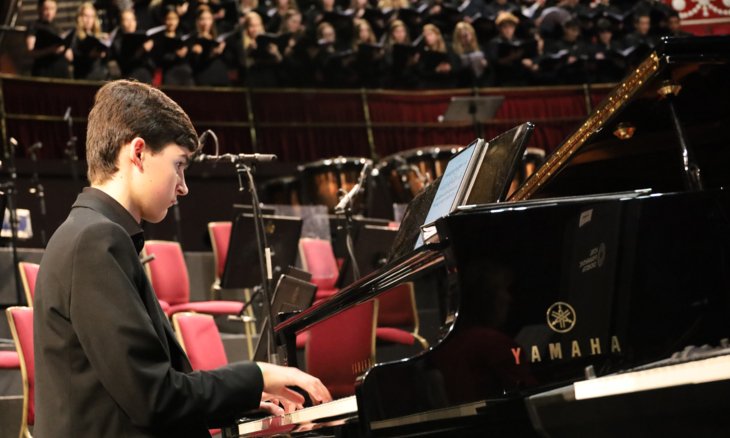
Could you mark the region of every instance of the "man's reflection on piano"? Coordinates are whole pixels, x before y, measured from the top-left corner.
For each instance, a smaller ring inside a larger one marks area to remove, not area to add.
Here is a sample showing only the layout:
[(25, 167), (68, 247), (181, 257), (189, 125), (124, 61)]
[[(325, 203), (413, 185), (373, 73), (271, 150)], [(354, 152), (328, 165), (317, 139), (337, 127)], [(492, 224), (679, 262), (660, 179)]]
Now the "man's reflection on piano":
[[(365, 378), (365, 391), (387, 391), (387, 407), (374, 402), (372, 410), (387, 409), (387, 416), (391, 417), (453, 406), (502, 396), (536, 384), (536, 378), (532, 375), (529, 362), (523, 357), (517, 366), (512, 351), (520, 346), (507, 333), (507, 322), (514, 299), (513, 272), (502, 264), (490, 262), (480, 258), (470, 261), (458, 275), (462, 283), (458, 285), (459, 313), (444, 338), (427, 352), (401, 362), (386, 363), (375, 367)], [(407, 393), (387, 390), (392, 387), (408, 388)], [(366, 404), (368, 395), (376, 399), (375, 394), (368, 393), (364, 396)]]
[(516, 365), (512, 349), (519, 346), (512, 337), (506, 333), (506, 325), (514, 299), (514, 274), (508, 267), (500, 263), (482, 259), (470, 260), (460, 278), (463, 282), (460, 286), (463, 301), (468, 294), (468, 309), (461, 305), (461, 310), (450, 333), (441, 344), (444, 351), (435, 357), (435, 368), (440, 369), (443, 374), (442, 379), (446, 386), (444, 390), (451, 404), (483, 399), (489, 395), (509, 393), (535, 384), (536, 381), (524, 359), (520, 361), (520, 365)]

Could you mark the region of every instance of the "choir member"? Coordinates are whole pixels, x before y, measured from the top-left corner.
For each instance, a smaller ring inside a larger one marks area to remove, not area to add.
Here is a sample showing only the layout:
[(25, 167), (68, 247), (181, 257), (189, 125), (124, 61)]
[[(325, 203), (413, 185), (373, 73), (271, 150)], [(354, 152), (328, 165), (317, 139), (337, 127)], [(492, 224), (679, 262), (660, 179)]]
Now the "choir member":
[(242, 37), (243, 52), (245, 71), (245, 84), (252, 87), (274, 87), (278, 85), (278, 74), (283, 57), (279, 45), (279, 38), (274, 35), (265, 33), (261, 16), (255, 12), (250, 12), (244, 17)]
[(55, 0), (41, 0), (38, 5), (38, 19), (30, 25), (26, 37), (26, 46), (30, 56), (33, 60), (31, 72), (32, 76), (38, 76), (60, 78), (70, 78), (70, 66), (73, 56), (70, 46), (70, 39), (64, 36), (62, 30), (56, 25), (55, 21), (57, 10), (57, 4)]
[(120, 15), (120, 30), (114, 39), (113, 46), (116, 60), (119, 66), (122, 78), (135, 79), (148, 84), (152, 82), (155, 67), (152, 55), (154, 44), (154, 40), (143, 32), (138, 32), (137, 27), (137, 20), (133, 9), (124, 9)]
[(107, 66), (109, 47), (108, 35), (101, 32), (101, 24), (95, 8), (91, 2), (84, 2), (78, 7), (76, 17), (76, 29), (74, 39), (72, 43), (74, 75), (74, 79), (99, 80), (109, 79), (109, 71)]
[(357, 80), (357, 87), (378, 88), (382, 85), (382, 77), (384, 73), (384, 52), (382, 44), (379, 44), (369, 22), (364, 19), (355, 19), (355, 38), (353, 41), (353, 50), (355, 54), (355, 58), (353, 67)]
[(307, 54), (307, 47), (311, 38), (307, 33), (303, 21), (303, 15), (297, 10), (290, 10), (285, 14), (279, 34), (282, 38), (285, 38), (286, 44), (282, 53), (283, 57), (280, 72), (280, 84), (286, 86), (302, 86), (309, 83), (309, 74), (313, 69)]
[(404, 89), (417, 87), (417, 76), (416, 69), (418, 54), (418, 46), (411, 43), (408, 29), (404, 22), (400, 20), (394, 20), (390, 25), (384, 43), (387, 77), (384, 79), (385, 85), (391, 88), (397, 88)]
[(520, 40), (515, 37), (515, 33), (519, 20), (516, 16), (508, 12), (501, 12), (495, 21), (498, 29), (498, 35), (490, 41), (487, 50), (488, 60), (494, 69), (497, 85), (507, 85), (512, 86), (530, 84), (533, 74), (540, 68), (535, 61), (536, 49), (536, 39)]
[(624, 47), (634, 47), (645, 46), (652, 49), (656, 44), (656, 41), (651, 34), (651, 20), (648, 12), (638, 12), (633, 18), (634, 31), (628, 34), (624, 39)]
[(438, 27), (432, 24), (425, 24), (422, 32), (423, 40), (423, 50), (419, 53), (417, 67), (420, 88), (448, 88), (453, 87), (455, 83), (453, 61), (453, 55), (450, 51)]
[(214, 24), (214, 17), (209, 7), (202, 5), (198, 10), (196, 14), (196, 29), (195, 33), (192, 37), (192, 45), (190, 51), (191, 63), (193, 70), (194, 78), (196, 85), (217, 86), (226, 86), (230, 85), (228, 73), (228, 67), (223, 57), (226, 46), (226, 41), (220, 39), (216, 28)]
[(625, 73), (626, 68), (626, 64), (622, 58), (617, 54), (621, 49), (620, 44), (613, 39), (613, 30), (611, 22), (605, 18), (600, 18), (596, 25), (596, 31), (597, 37), (595, 42), (591, 47), (591, 51), (593, 55), (592, 82), (604, 83), (605, 82), (616, 82), (622, 79)]
[(638, 65), (645, 57), (649, 55), (658, 42), (655, 39), (651, 34), (651, 24), (650, 13), (643, 11), (638, 11), (634, 16), (633, 21), (634, 31), (625, 36), (623, 42), (623, 53), (626, 57), (629, 68)]
[(469, 87), (484, 86), (488, 84), (488, 75), (486, 74), (488, 63), (486, 56), (479, 46), (475, 30), (470, 23), (464, 21), (457, 23), (452, 40), (452, 46), (454, 54), (460, 59), (455, 70), (457, 77), (457, 86), (462, 87)]
[(265, 26), (266, 32), (270, 33), (274, 33), (278, 32), (282, 25), (284, 17), (289, 10), (298, 10), (298, 8), (295, 0), (275, 0), (275, 6), (267, 12), (268, 20)]
[(589, 50), (587, 45), (580, 39), (581, 29), (577, 20), (571, 19), (564, 23), (562, 27), (562, 38), (553, 42), (546, 47), (544, 55), (540, 64), (540, 69), (544, 78), (549, 83), (574, 84), (587, 82), (585, 61), (587, 60)]
[(162, 84), (167, 85), (190, 86), (194, 85), (193, 71), (189, 61), (189, 56), (190, 50), (188, 46), (188, 40), (187, 35), (183, 35), (179, 28), (180, 22), (180, 17), (174, 8), (168, 8), (164, 19), (165, 31), (157, 36), (155, 40), (155, 55), (156, 63), (162, 70)]
[(679, 13), (676, 11), (672, 11), (667, 18), (667, 26), (668, 36), (683, 37), (692, 36), (692, 34), (681, 29), (681, 23)]

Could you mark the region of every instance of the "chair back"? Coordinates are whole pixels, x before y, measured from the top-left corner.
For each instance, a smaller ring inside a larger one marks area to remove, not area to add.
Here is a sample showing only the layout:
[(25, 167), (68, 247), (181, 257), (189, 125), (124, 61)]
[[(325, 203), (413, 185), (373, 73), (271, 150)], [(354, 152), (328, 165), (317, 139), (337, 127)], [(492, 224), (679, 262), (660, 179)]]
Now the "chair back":
[(224, 269), (229, 246), (232, 227), (232, 221), (221, 221), (217, 222), (208, 222), (208, 230), (211, 242), (214, 257), (216, 281), (217, 279), (219, 281), (222, 276)]
[(194, 370), (211, 370), (228, 364), (228, 360), (219, 331), (213, 317), (209, 315), (190, 312), (175, 313), (172, 317), (176, 335), (187, 355)]
[(33, 309), (29, 307), (11, 307), (5, 310), (20, 361), (20, 365), (23, 383), (24, 400), (24, 404), (21, 421), (21, 430), (20, 437), (30, 437), (29, 426), (34, 425), (34, 391), (35, 375), (34, 358), (33, 335)]
[(377, 313), (377, 303), (374, 299), (351, 308), (316, 324), (309, 328), (309, 335), (305, 348), (305, 356), (307, 371), (321, 380), (336, 399), (354, 394), (356, 379), (374, 364), (375, 354), (375, 329)]
[(143, 251), (143, 256), (154, 255), (154, 259), (144, 266), (158, 300), (164, 301), (172, 306), (188, 303), (190, 299), (190, 289), (188, 272), (182, 249), (179, 243), (170, 241), (151, 240), (146, 242)]
[(330, 242), (322, 239), (308, 238), (301, 238), (299, 241), (299, 250), (304, 269), (312, 275), (311, 282), (317, 285), (319, 289), (334, 289), (339, 273), (338, 265)]
[(40, 265), (36, 263), (24, 262), (19, 262), (18, 265), (22, 283), (26, 298), (27, 304), (29, 307), (33, 307), (33, 303), (36, 281)]
[(378, 295), (378, 327), (406, 327), (418, 332), (418, 317), (414, 290), (412, 282), (406, 282), (400, 284), (385, 292)]

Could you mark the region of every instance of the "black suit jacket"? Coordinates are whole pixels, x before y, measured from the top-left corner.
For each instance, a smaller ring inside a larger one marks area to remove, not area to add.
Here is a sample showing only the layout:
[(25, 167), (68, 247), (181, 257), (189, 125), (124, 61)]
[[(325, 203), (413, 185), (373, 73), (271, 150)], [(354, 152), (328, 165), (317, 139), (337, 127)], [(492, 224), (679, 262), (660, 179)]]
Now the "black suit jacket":
[(123, 207), (103, 192), (87, 188), (77, 199), (69, 216), (50, 240), (41, 263), (34, 302), (36, 389), (35, 395), (36, 417), (34, 434), (37, 438), (56, 437), (146, 437), (173, 436), (186, 437), (209, 436), (206, 428), (233, 421), (247, 410), (258, 407), (263, 385), (262, 373), (255, 363), (237, 363), (208, 372), (192, 371), (187, 357), (179, 345), (146, 277), (137, 255), (144, 241), (139, 226)]

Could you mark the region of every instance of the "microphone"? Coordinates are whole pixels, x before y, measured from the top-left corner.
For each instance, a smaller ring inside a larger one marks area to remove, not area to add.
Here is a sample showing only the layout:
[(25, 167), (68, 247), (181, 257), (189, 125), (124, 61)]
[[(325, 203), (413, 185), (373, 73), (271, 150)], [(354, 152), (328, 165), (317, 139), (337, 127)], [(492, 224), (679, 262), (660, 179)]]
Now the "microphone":
[(6, 150), (6, 159), (7, 163), (8, 171), (12, 180), (15, 181), (17, 180), (17, 173), (15, 165), (15, 156), (16, 150), (18, 146), (18, 141), (14, 137), (10, 137), (8, 142), (9, 144), (9, 150)]
[(34, 143), (28, 148), (28, 152), (32, 152), (41, 149), (43, 145), (42, 146), (42, 142), (39, 141)]
[(351, 189), (348, 193), (343, 196), (338, 203), (334, 208), (335, 213), (340, 213), (344, 212), (346, 207), (351, 203), (353, 198), (360, 192), (366, 180), (372, 169), (372, 162), (367, 161), (363, 166), (357, 182)]
[(68, 129), (71, 137), (73, 136), (72, 132), (73, 128), (73, 120), (71, 114), (71, 110), (72, 110), (71, 106), (68, 106), (64, 114), (63, 119), (68, 125)]
[(201, 150), (209, 136), (210, 137), (212, 138), (215, 149), (214, 149), (217, 156), (219, 152), (219, 144), (218, 139), (216, 135), (212, 130), (209, 129), (205, 131), (199, 136), (199, 142)]
[(200, 154), (193, 159), (194, 162), (214, 162), (227, 161), (233, 163), (258, 163), (276, 161), (277, 156), (273, 154), (261, 154), (257, 153), (251, 154), (235, 154), (225, 153), (227, 154), (214, 155)]

